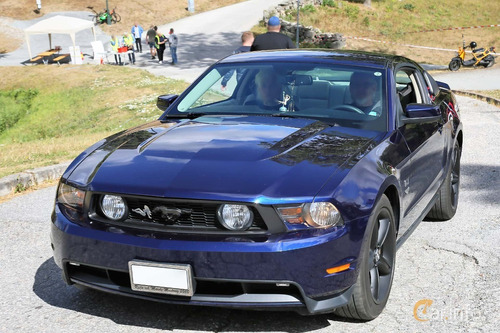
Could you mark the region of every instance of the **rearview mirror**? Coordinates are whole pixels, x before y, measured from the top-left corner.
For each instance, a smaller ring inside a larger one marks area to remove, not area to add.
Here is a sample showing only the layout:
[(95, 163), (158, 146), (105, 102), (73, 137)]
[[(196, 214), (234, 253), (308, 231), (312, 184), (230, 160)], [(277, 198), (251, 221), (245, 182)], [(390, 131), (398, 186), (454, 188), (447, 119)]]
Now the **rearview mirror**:
[(304, 85), (312, 85), (313, 81), (312, 78), (313, 77), (309, 75), (293, 74), (291, 75), (287, 75), (286, 79), (288, 84), (294, 84), (295, 86)]
[(428, 123), (434, 122), (438, 122), (442, 119), (441, 112), (439, 106), (435, 105), (423, 104), (413, 103), (407, 105), (405, 111), (406, 115), (401, 118), (403, 124)]
[(178, 97), (178, 95), (170, 94), (166, 95), (160, 95), (157, 100), (157, 106), (160, 110), (165, 111)]

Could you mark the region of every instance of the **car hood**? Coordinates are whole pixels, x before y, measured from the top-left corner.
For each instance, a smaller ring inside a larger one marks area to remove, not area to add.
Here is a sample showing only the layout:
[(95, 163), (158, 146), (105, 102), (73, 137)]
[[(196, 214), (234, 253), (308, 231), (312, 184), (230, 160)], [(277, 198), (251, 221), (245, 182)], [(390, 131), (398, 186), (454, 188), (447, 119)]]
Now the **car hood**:
[(193, 120), (174, 120), (170, 122), (157, 121), (125, 132), (105, 140), (98, 148), (91, 152), (69, 171), (68, 181), (95, 191), (166, 197), (260, 202), (273, 201), (299, 201), (312, 199), (332, 175), (342, 178), (348, 171), (373, 145), (369, 144), (381, 133), (344, 128), (309, 119), (256, 116), (204, 116)]

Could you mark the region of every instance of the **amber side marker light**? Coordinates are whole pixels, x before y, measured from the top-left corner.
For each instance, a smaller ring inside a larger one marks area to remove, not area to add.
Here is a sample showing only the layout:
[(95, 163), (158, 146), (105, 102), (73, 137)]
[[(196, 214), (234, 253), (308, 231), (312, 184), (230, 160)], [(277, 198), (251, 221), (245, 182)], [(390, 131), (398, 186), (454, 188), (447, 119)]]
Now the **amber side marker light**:
[(339, 266), (327, 269), (326, 271), (328, 274), (332, 274), (341, 272), (349, 269), (350, 267), (350, 263), (349, 263)]

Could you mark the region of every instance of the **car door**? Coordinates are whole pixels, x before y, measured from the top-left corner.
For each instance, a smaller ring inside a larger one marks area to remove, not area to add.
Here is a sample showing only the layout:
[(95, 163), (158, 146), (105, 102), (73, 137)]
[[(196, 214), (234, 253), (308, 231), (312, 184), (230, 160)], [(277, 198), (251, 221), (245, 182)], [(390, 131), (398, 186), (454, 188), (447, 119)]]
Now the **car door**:
[[(408, 145), (410, 152), (411, 173), (409, 179), (404, 180), (402, 186), (405, 190), (403, 201), (404, 226), (408, 227), (419, 218), (432, 199), (439, 187), (444, 165), (446, 160), (444, 152), (445, 146), (443, 130), (443, 121), (437, 122), (425, 122), (400, 125), (399, 129)], [(396, 84), (402, 107), (403, 114), (407, 105), (413, 103), (434, 105), (420, 70), (408, 63), (396, 69)]]

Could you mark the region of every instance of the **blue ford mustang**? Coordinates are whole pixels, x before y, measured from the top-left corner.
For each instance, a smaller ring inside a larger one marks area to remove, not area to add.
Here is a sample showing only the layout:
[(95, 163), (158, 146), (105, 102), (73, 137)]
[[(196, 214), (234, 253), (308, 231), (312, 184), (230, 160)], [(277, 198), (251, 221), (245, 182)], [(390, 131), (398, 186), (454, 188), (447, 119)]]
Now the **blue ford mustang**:
[(446, 84), (437, 82), (417, 64), (407, 58), (351, 51), (339, 52), (297, 50), (247, 53), (230, 56), (213, 65), (182, 94), (159, 96), (157, 106), (165, 112), (158, 120), (114, 135), (95, 144), (74, 160), (61, 178), (52, 219), (51, 240), (55, 258), (66, 282), (113, 293), (171, 303), (245, 308), (288, 309), (306, 313), (334, 312), (346, 317), (369, 321), (380, 314), (388, 299), (394, 273), (396, 251), (422, 219), (445, 220), (454, 217), (458, 202), (461, 148), (464, 140), (455, 98)]

